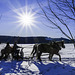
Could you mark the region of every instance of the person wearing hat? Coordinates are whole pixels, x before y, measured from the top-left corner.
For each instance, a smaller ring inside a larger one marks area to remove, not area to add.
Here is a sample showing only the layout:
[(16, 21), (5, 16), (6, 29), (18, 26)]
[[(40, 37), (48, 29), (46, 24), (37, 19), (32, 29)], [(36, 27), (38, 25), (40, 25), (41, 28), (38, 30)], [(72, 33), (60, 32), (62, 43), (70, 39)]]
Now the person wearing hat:
[(8, 41), (5, 48), (4, 47), (5, 51), (4, 54), (5, 52), (5, 59), (7, 59), (9, 55), (10, 46)]
[(17, 42), (15, 42), (13, 46), (13, 58), (17, 59), (18, 61), (19, 55), (19, 51), (21, 51), (17, 49), (19, 48), (23, 48), (19, 46), (18, 47)]

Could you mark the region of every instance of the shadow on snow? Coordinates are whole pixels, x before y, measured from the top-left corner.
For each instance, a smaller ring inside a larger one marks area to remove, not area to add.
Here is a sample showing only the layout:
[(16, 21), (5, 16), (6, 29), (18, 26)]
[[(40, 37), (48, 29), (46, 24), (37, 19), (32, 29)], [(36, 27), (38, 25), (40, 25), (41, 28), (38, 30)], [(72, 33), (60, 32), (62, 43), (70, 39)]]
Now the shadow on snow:
[(18, 61), (14, 60), (16, 61), (9, 61), (11, 62), (5, 61), (0, 61), (0, 75), (10, 74), (14, 73), (12, 74), (17, 74), (17, 73), (22, 75), (23, 74), (27, 73), (25, 74), (28, 74), (26, 75), (33, 74), (35, 73), (33, 72), (26, 67), (23, 68), (21, 65), (23, 61)]
[(38, 68), (40, 72), (39, 71), (39, 75), (75, 75), (75, 67), (70, 66), (70, 65), (58, 62), (54, 62), (47, 64), (42, 63), (44, 62), (34, 62), (34, 63)]
[[(0, 75), (3, 75), (12, 73), (17, 74), (18, 73), (19, 74), (20, 73), (22, 75), (26, 74), (27, 75), (34, 75), (32, 74), (37, 75), (74, 75), (75, 73), (75, 67), (70, 66), (70, 65), (58, 62), (49, 62), (51, 63), (44, 62), (46, 63), (42, 62), (35, 62), (35, 61), (30, 64), (32, 65), (33, 64), (40, 70), (38, 71), (33, 71), (29, 69), (29, 68), (25, 66), (26, 67), (22, 67), (22, 65), (21, 65), (23, 61), (18, 61), (14, 60), (16, 61), (9, 61), (11, 62), (7, 61), (0, 61)], [(29, 61), (28, 60), (28, 62), (29, 62)], [(27, 66), (28, 66), (28, 65), (27, 64)], [(34, 67), (33, 68), (34, 70)]]

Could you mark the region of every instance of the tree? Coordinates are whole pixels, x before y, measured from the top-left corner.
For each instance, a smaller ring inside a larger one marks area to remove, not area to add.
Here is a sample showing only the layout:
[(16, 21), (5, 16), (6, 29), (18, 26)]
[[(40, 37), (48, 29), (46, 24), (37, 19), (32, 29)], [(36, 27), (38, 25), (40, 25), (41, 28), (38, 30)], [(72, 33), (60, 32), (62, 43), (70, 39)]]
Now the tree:
[[(43, 13), (42, 16), (44, 16), (46, 20), (50, 22), (53, 26), (57, 27), (65, 36), (74, 42), (74, 39), (69, 27), (69, 25), (70, 25), (72, 24), (68, 24), (68, 21), (72, 23), (73, 22), (75, 22), (75, 1), (73, 0), (37, 0), (37, 2), (41, 9)], [(66, 29), (68, 31), (69, 35), (66, 33), (62, 27), (63, 25)]]

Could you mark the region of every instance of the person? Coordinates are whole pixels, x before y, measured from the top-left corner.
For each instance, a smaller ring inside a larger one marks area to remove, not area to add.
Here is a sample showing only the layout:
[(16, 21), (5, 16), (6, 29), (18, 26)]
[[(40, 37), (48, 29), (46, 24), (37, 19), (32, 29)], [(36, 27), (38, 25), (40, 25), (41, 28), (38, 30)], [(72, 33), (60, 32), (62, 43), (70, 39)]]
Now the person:
[(10, 46), (8, 41), (5, 48), (6, 49), (8, 49)]
[(7, 42), (5, 49), (4, 47), (4, 52), (5, 56), (4, 59), (6, 60), (7, 59), (9, 55), (10, 47), (9, 42)]
[(21, 51), (17, 49), (19, 48), (23, 48), (19, 46), (18, 47), (17, 42), (15, 42), (13, 46), (13, 55), (12, 53), (13, 58), (17, 59), (18, 61), (19, 57), (19, 51)]

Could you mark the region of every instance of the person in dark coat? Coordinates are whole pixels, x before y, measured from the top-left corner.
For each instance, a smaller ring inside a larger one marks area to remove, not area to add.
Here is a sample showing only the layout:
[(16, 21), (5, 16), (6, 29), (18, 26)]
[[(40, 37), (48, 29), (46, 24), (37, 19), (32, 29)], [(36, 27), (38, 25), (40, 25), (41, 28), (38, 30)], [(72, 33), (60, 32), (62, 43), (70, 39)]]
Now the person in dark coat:
[(9, 55), (10, 47), (9, 42), (7, 42), (5, 49), (4, 47), (4, 52), (5, 56), (4, 59), (6, 60), (7, 59)]
[(15, 42), (13, 46), (13, 58), (17, 59), (18, 61), (19, 57), (19, 51), (21, 51), (17, 48), (23, 48), (19, 46), (18, 46), (16, 42)]

